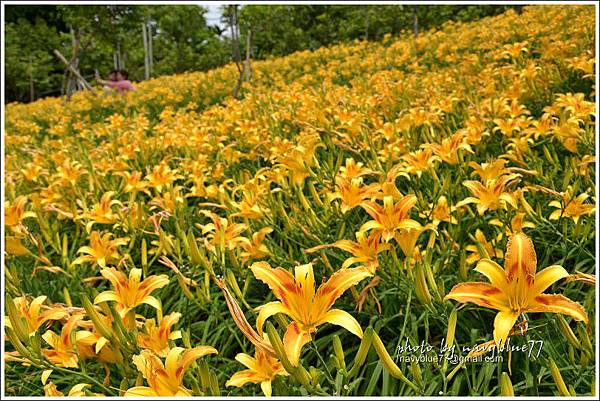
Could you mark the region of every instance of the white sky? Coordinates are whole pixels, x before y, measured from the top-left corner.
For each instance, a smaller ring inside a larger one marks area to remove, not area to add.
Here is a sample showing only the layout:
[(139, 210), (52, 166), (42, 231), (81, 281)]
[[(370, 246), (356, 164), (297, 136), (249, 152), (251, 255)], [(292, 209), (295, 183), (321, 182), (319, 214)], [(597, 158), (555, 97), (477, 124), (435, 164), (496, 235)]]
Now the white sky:
[(216, 25), (223, 29), (227, 28), (225, 24), (221, 23), (220, 19), (222, 14), (221, 9), (222, 5), (206, 4), (199, 4), (209, 11), (204, 15), (209, 26)]

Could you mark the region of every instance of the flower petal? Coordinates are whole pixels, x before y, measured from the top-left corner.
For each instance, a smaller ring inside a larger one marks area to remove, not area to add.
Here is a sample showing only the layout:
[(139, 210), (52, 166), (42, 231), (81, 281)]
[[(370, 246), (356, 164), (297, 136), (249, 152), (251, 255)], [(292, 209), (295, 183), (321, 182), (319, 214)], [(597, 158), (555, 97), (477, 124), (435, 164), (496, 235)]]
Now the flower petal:
[(259, 334), (262, 334), (262, 329), (265, 322), (268, 318), (278, 313), (283, 313), (289, 315), (290, 311), (279, 301), (275, 301), (267, 303), (259, 308), (259, 314), (256, 321), (256, 327)]
[(256, 279), (260, 280), (269, 286), (275, 296), (281, 301), (286, 304), (289, 293), (298, 290), (297, 286), (292, 275), (286, 270), (282, 268), (271, 268), (267, 262), (256, 262), (249, 266)]
[(297, 366), (299, 361), (302, 347), (307, 343), (311, 341), (310, 333), (306, 331), (301, 330), (296, 322), (292, 322), (288, 327), (284, 336), (283, 341), (284, 348), (288, 358), (293, 366)]
[(326, 322), (340, 326), (346, 329), (360, 338), (364, 335), (362, 329), (359, 324), (354, 317), (347, 312), (339, 309), (331, 309), (321, 318), (317, 324), (318, 325)]
[(115, 291), (110, 290), (100, 293), (94, 300), (94, 304), (98, 304), (104, 302), (110, 301), (121, 302), (121, 298), (117, 295)]
[(500, 311), (496, 316), (494, 322), (494, 340), (498, 348), (505, 344), (507, 338), (510, 331), (514, 325), (519, 314), (518, 312), (506, 310), (507, 311)]
[(525, 283), (531, 287), (534, 281), (537, 264), (537, 260), (535, 250), (531, 239), (522, 233), (516, 233), (511, 236), (508, 241), (505, 257), (504, 268), (509, 283), (516, 279)]
[(450, 292), (446, 295), (444, 299), (453, 299), (461, 303), (470, 302), (485, 307), (498, 310), (507, 309), (509, 305), (507, 296), (500, 289), (489, 284), (476, 282), (467, 282), (455, 285)]
[(558, 265), (553, 265), (544, 269), (536, 274), (535, 277), (534, 285), (531, 290), (531, 296), (534, 297), (542, 293), (551, 285), (557, 281), (561, 279), (569, 276), (569, 274), (562, 266)]
[(248, 383), (258, 383), (262, 378), (261, 376), (254, 372), (250, 370), (245, 370), (234, 373), (231, 377), (225, 384), (227, 386), (231, 386), (240, 387)]
[(296, 283), (302, 290), (304, 295), (304, 299), (308, 301), (314, 297), (315, 291), (315, 282), (313, 268), (312, 263), (301, 265), (295, 267), (295, 279)]
[(558, 313), (568, 315), (579, 321), (584, 321), (587, 325), (588, 321), (588, 316), (583, 307), (579, 304), (562, 295), (556, 294), (542, 294), (535, 297), (534, 299), (527, 308), (527, 312), (537, 312)]
[(319, 287), (315, 296), (313, 304), (317, 313), (312, 316), (318, 316), (322, 313), (325, 313), (333, 304), (346, 290), (355, 285), (362, 280), (373, 275), (368, 270), (358, 267), (360, 268), (341, 269), (336, 272), (324, 283)]
[(486, 276), (490, 281), (491, 285), (500, 288), (505, 288), (507, 285), (506, 274), (503, 268), (495, 262), (489, 259), (485, 258), (480, 260), (474, 270)]
[(258, 371), (259, 369), (257, 362), (257, 360), (253, 357), (247, 354), (242, 353), (238, 353), (235, 358), (236, 360), (251, 370)]
[(158, 397), (160, 396), (156, 391), (149, 387), (140, 386), (136, 386), (129, 389), (128, 389), (124, 395), (126, 397)]
[(266, 397), (271, 397), (272, 393), (272, 389), (271, 382), (270, 380), (266, 380), (261, 382), (261, 388)]

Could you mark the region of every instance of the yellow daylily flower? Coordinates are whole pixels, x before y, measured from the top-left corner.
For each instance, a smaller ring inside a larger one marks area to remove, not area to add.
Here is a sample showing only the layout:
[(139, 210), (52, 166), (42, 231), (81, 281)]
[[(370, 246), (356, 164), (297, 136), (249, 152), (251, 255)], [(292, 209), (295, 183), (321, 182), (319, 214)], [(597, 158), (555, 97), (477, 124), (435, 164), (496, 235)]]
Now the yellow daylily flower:
[[(495, 238), (492, 238), (489, 242), (481, 229), (477, 229), (475, 234), (475, 238), (481, 245), (486, 251), (490, 257), (503, 258), (504, 252), (500, 249), (496, 248), (498, 242), (502, 239), (503, 235), (502, 233), (498, 234)], [(466, 260), (469, 265), (474, 263), (478, 261), (484, 257), (480, 252), (478, 247), (475, 245), (469, 245), (465, 247), (466, 251), (470, 252), (470, 254)]]
[(367, 175), (375, 174), (377, 173), (363, 165), (365, 164), (361, 162), (357, 162), (352, 158), (345, 158), (345, 165), (340, 167), (339, 175), (344, 178), (352, 180), (351, 179)]
[(559, 313), (568, 315), (579, 321), (588, 322), (588, 317), (583, 307), (579, 304), (559, 294), (544, 294), (545, 290), (556, 281), (569, 276), (568, 272), (562, 267), (558, 265), (552, 265), (536, 273), (537, 261), (535, 250), (531, 239), (521, 232), (509, 237), (503, 268), (489, 259), (482, 259), (478, 264), (475, 270), (483, 274), (489, 279), (490, 283), (474, 282), (469, 282), (457, 284), (444, 299), (452, 299), (462, 303), (469, 302), (485, 307), (498, 310), (494, 323), (494, 340), (498, 347), (502, 346), (520, 314), (531, 312), (538, 312)]
[(151, 350), (160, 357), (166, 357), (169, 351), (169, 345), (168, 341), (178, 339), (182, 337), (181, 333), (179, 330), (171, 332), (172, 326), (176, 324), (182, 316), (181, 313), (174, 312), (161, 318), (158, 327), (154, 319), (145, 320), (143, 331), (138, 332), (137, 341), (138, 345), (142, 348)]
[(383, 206), (371, 201), (365, 201), (360, 206), (374, 219), (363, 224), (359, 231), (367, 231), (373, 229), (375, 233), (381, 233), (382, 237), (385, 242), (389, 242), (395, 235), (397, 231), (405, 229), (420, 229), (421, 225), (416, 221), (408, 218), (408, 214), (417, 201), (416, 195), (408, 194), (394, 204), (393, 196), (385, 196), (383, 200)]
[(25, 218), (36, 217), (35, 212), (31, 211), (24, 211), (27, 203), (27, 197), (23, 196), (18, 196), (13, 202), (5, 201), (4, 206), (4, 222), (5, 226), (15, 233), (20, 234), (24, 232), (25, 228), (22, 222)]
[(340, 269), (335, 273), (315, 291), (315, 282), (312, 263), (295, 267), (295, 276), (282, 268), (271, 268), (267, 262), (256, 262), (250, 268), (257, 279), (267, 284), (279, 301), (270, 302), (260, 307), (256, 324), (258, 332), (262, 335), (262, 327), (267, 318), (281, 312), (291, 317), (293, 321), (288, 327), (283, 339), (284, 347), (290, 361), (294, 366), (298, 363), (302, 347), (311, 340), (311, 333), (315, 332), (317, 327), (325, 323), (329, 323), (339, 325), (361, 338), (363, 333), (359, 323), (348, 312), (338, 309), (331, 309), (332, 305), (346, 290), (372, 274), (365, 269), (358, 268), (348, 269)]
[(86, 225), (86, 230), (89, 232), (95, 223), (104, 224), (112, 224), (118, 221), (119, 215), (112, 210), (113, 205), (121, 205), (121, 202), (117, 200), (113, 200), (112, 197), (115, 193), (114, 191), (110, 191), (103, 194), (99, 203), (93, 205), (90, 211), (82, 213), (77, 219), (86, 219), (90, 220)]
[(489, 210), (496, 210), (500, 208), (506, 208), (507, 203), (517, 209), (516, 201), (512, 195), (505, 188), (520, 176), (517, 174), (510, 174), (508, 175), (503, 175), (494, 180), (488, 180), (483, 184), (477, 181), (464, 181), (463, 184), (473, 193), (474, 197), (469, 197), (457, 203), (457, 207), (472, 203), (475, 203), (479, 214), (482, 215)]
[(54, 364), (60, 367), (71, 368), (78, 368), (78, 357), (76, 352), (75, 345), (72, 340), (72, 332), (77, 324), (83, 317), (83, 315), (74, 315), (69, 320), (62, 328), (60, 336), (49, 330), (41, 336), (52, 349), (41, 349), (42, 353)]
[(336, 176), (336, 191), (329, 196), (329, 203), (339, 198), (341, 201), (341, 212), (344, 214), (350, 210), (360, 205), (366, 199), (374, 198), (378, 193), (381, 185), (377, 184), (364, 185), (362, 177), (357, 177), (350, 179), (340, 176)]
[(465, 134), (458, 132), (451, 136), (442, 140), (441, 144), (433, 143), (430, 146), (436, 156), (437, 155), (441, 160), (453, 165), (457, 164), (459, 160), (458, 157), (458, 151), (462, 149), (470, 153), (474, 153), (470, 146), (465, 139)]
[(233, 386), (240, 387), (248, 383), (260, 383), (262, 390), (266, 397), (270, 397), (272, 393), (271, 381), (278, 375), (288, 376), (289, 375), (278, 360), (257, 349), (254, 357), (243, 353), (238, 353), (235, 358), (239, 362), (246, 366), (248, 369), (237, 372), (226, 382), (225, 386)]
[[(205, 238), (206, 247), (213, 252), (215, 252), (217, 248), (225, 248), (229, 250), (235, 249), (240, 243), (244, 242), (244, 237), (240, 236), (247, 228), (247, 224), (236, 223), (220, 216), (213, 212), (202, 210), (201, 212), (212, 220), (212, 223), (204, 225), (198, 225), (202, 230), (202, 234), (206, 234), (206, 240)], [(225, 251), (225, 249), (221, 249), (221, 251)]]
[[(53, 320), (55, 321), (63, 319), (69, 316), (69, 313), (61, 306), (54, 305), (52, 306), (44, 306), (43, 304), (47, 298), (46, 296), (39, 296), (29, 302), (26, 297), (18, 297), (14, 299), (14, 301), (18, 314), (22, 317), (24, 317), (27, 323), (28, 333), (30, 336), (34, 335), (37, 331), (45, 322)], [(6, 316), (5, 320), (5, 324), (11, 328), (10, 321)]]
[(114, 290), (105, 291), (99, 294), (94, 300), (94, 304), (98, 304), (102, 302), (113, 301), (118, 303), (123, 309), (123, 313), (145, 303), (161, 311), (161, 305), (159, 300), (149, 294), (153, 291), (161, 288), (165, 286), (169, 283), (169, 278), (165, 275), (151, 276), (140, 282), (142, 270), (135, 268), (131, 269), (128, 280), (123, 273), (113, 268), (103, 268), (101, 271), (102, 276), (109, 280), (113, 286)]
[(179, 347), (174, 348), (169, 351), (166, 357), (164, 365), (160, 358), (151, 351), (145, 349), (138, 355), (133, 356), (133, 361), (139, 372), (140, 371), (150, 386), (138, 386), (131, 388), (126, 391), (125, 396), (149, 397), (168, 396), (193, 396), (192, 392), (183, 385), (183, 377), (190, 364), (199, 358), (211, 354), (218, 354), (217, 350), (209, 346), (201, 346), (190, 349), (186, 349)]
[(448, 201), (446, 197), (441, 195), (435, 205), (429, 203), (430, 212), (426, 213), (420, 213), (419, 216), (425, 218), (429, 218), (432, 222), (433, 226), (437, 228), (441, 222), (446, 222), (452, 224), (458, 224), (457, 220), (451, 213), (456, 212), (456, 206), (448, 206)]
[(589, 215), (595, 213), (595, 203), (585, 203), (585, 201), (589, 196), (586, 192), (583, 193), (573, 198), (570, 188), (564, 193), (562, 193), (562, 201), (554, 200), (547, 205), (558, 209), (551, 213), (548, 220), (557, 220), (563, 217), (572, 219), (576, 224), (582, 215)]
[(90, 245), (86, 246), (80, 247), (77, 253), (83, 253), (84, 255), (77, 257), (70, 265), (75, 265), (89, 262), (93, 264), (96, 264), (102, 268), (105, 268), (107, 263), (118, 261), (120, 258), (117, 247), (128, 244), (129, 238), (119, 238), (111, 239), (112, 235), (111, 233), (105, 233), (101, 235), (98, 231), (94, 231), (90, 233), (89, 239)]
[(240, 255), (245, 263), (250, 259), (258, 260), (259, 259), (264, 258), (270, 255), (270, 251), (266, 244), (263, 243), (264, 240), (267, 234), (268, 234), (274, 231), (271, 227), (265, 227), (260, 230), (252, 234), (252, 239), (244, 238), (244, 241), (239, 244), (243, 250)]
[(386, 243), (380, 243), (381, 235), (377, 233), (371, 234), (368, 238), (364, 232), (359, 231), (355, 233), (357, 241), (345, 240), (339, 240), (332, 244), (320, 245), (306, 250), (305, 253), (312, 253), (325, 248), (336, 247), (352, 254), (354, 257), (347, 258), (342, 265), (342, 268), (348, 268), (355, 263), (359, 263), (367, 269), (373, 275), (379, 265), (379, 263), (377, 255), (383, 251), (390, 249), (390, 245)]

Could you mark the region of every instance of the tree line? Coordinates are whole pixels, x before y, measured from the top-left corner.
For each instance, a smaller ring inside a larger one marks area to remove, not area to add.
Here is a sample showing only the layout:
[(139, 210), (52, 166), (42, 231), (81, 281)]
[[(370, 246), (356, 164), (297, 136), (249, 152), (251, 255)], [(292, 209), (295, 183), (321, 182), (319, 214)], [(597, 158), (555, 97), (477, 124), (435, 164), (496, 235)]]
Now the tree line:
[(236, 60), (241, 55), (255, 59), (261, 59), (286, 55), (296, 51), (317, 48), (355, 39), (378, 40), (387, 34), (398, 35), (405, 31), (417, 33), (440, 25), (448, 21), (468, 21), (504, 12), (511, 5), (440, 5), (424, 6), (402, 5), (269, 5), (221, 6), (222, 24), (209, 25), (206, 18), (207, 9), (200, 6), (188, 5), (5, 5), (5, 102), (30, 101), (41, 97), (61, 95), (69, 89), (69, 75), (65, 66), (52, 52), (57, 48), (85, 78), (92, 78), (96, 70), (104, 75), (113, 69), (126, 69), (133, 80), (137, 81), (156, 76), (211, 69)]

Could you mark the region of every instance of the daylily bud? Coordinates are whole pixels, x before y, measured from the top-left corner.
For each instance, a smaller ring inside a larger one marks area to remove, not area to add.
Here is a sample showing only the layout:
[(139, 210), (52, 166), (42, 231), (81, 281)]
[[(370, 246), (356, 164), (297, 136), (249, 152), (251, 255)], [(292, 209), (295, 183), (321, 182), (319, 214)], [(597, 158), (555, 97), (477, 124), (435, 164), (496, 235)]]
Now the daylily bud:
[(448, 321), (448, 329), (446, 339), (446, 343), (448, 347), (452, 347), (454, 342), (456, 325), (457, 321), (457, 310), (454, 308), (451, 312)]
[(333, 344), (334, 353), (335, 353), (340, 369), (345, 369), (346, 366), (345, 361), (343, 348), (340, 340), (338, 336), (334, 335), (332, 340)]
[(561, 315), (557, 315), (557, 322), (560, 329), (567, 340), (572, 345), (577, 349), (581, 349), (581, 344), (578, 338), (577, 338), (567, 322)]
[(67, 260), (68, 254), (68, 238), (67, 234), (65, 234), (63, 235), (62, 244), (62, 255), (61, 255), (63, 260)]
[(318, 194), (313, 181), (311, 179), (308, 183), (308, 186), (312, 196), (315, 202), (319, 207), (323, 207), (324, 206), (323, 202)]
[(220, 388), (218, 383), (218, 379), (215, 373), (211, 371), (209, 371), (209, 375), (210, 381), (209, 390), (211, 391), (211, 395), (216, 396), (220, 395)]
[(552, 358), (549, 358), (550, 367), (551, 373), (555, 383), (556, 384), (560, 395), (563, 396), (571, 396), (570, 392), (568, 390), (560, 372), (556, 364)]
[(416, 274), (415, 281), (416, 286), (415, 288), (416, 294), (419, 299), (423, 304), (427, 305), (431, 304), (432, 300), (431, 295), (429, 291), (423, 270), (423, 267), (419, 264), (414, 265), (416, 269), (415, 276)]
[(422, 372), (420, 367), (418, 363), (413, 359), (411, 359), (411, 363), (410, 370), (412, 377), (416, 380), (419, 385), (422, 385)]
[[(129, 381), (125, 376), (120, 383), (119, 388), (119, 396), (123, 397), (125, 393), (129, 388)], [(138, 384), (141, 385), (142, 383)], [(137, 382), (136, 385), (138, 385)]]
[(142, 239), (141, 246), (141, 261), (144, 277), (146, 277), (148, 272), (147, 270), (148, 268), (147, 244), (145, 239)]
[(431, 288), (439, 302), (441, 303), (442, 301), (435, 279), (432, 268), (430, 263), (425, 262), (421, 265), (424, 271), (427, 284)]
[(319, 384), (320, 380), (323, 375), (323, 372), (316, 368), (310, 365), (309, 372), (311, 379), (311, 383), (316, 386), (317, 385)]
[[(285, 370), (293, 376), (303, 385), (307, 387), (310, 387), (309, 379), (308, 374), (302, 374), (307, 371), (302, 372), (298, 369), (293, 366), (289, 360), (286, 353), (282, 342), (275, 328), (271, 322), (266, 322), (266, 332), (268, 336), (270, 342)], [(300, 364), (297, 366), (301, 366)]]
[(396, 378), (399, 379), (414, 390), (417, 394), (420, 392), (418, 387), (413, 383), (405, 376), (397, 365), (396, 365), (387, 351), (383, 343), (378, 334), (374, 332), (373, 335), (373, 345), (379, 356), (380, 360), (391, 375)]
[(584, 326), (579, 324), (578, 326), (577, 324), (577, 329), (581, 340), (581, 344), (582, 344), (584, 349), (591, 353), (592, 353), (594, 349), (592, 345), (588, 334)]
[(506, 372), (502, 372), (500, 379), (500, 382), (501, 396), (512, 397), (514, 397), (514, 391), (512, 383), (510, 379), (510, 378)]
[(7, 335), (10, 342), (20, 355), (28, 359), (31, 359), (31, 355), (30, 351), (26, 348), (18, 337), (15, 331), (10, 327), (5, 327), (5, 332)]
[(69, 307), (73, 307), (72, 299), (68, 290), (67, 287), (64, 287), (63, 290), (63, 294), (65, 301), (65, 302)]
[(188, 233), (187, 238), (187, 242), (189, 251), (189, 255), (191, 260), (194, 264), (198, 265), (202, 264), (202, 259), (195, 239), (191, 230)]
[(16, 306), (13, 300), (9, 295), (5, 295), (5, 301), (6, 309), (12, 329), (18, 339), (23, 342), (28, 342), (29, 338), (27, 326), (23, 319), (21, 317), (16, 308)]
[(232, 270), (227, 270), (226, 273), (227, 278), (227, 282), (229, 285), (233, 290), (235, 294), (239, 299), (243, 298), (242, 294), (241, 289), (240, 289), (234, 274)]
[(106, 338), (110, 341), (114, 341), (114, 338), (112, 329), (106, 325), (100, 317), (95, 308), (85, 294), (82, 294), (80, 299), (85, 310), (88, 316), (94, 325), (95, 328)]
[(358, 350), (355, 356), (353, 364), (351, 369), (348, 374), (349, 379), (357, 373), (359, 369), (364, 363), (371, 345), (374, 331), (370, 326), (364, 332), (363, 337)]
[(546, 158), (551, 164), (554, 164), (554, 160), (547, 147), (544, 144), (543, 149), (543, 151)]

